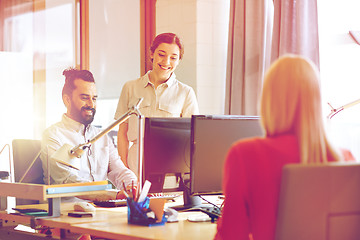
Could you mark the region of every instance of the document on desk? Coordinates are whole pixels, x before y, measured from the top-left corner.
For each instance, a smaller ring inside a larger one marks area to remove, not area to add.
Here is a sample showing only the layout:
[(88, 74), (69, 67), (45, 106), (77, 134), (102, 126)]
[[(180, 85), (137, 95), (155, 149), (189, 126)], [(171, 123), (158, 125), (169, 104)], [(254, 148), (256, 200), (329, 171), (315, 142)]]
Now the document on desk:
[(147, 180), (146, 180), (143, 187), (139, 197), (138, 202), (143, 202), (145, 199), (146, 198), (151, 186), (151, 182)]

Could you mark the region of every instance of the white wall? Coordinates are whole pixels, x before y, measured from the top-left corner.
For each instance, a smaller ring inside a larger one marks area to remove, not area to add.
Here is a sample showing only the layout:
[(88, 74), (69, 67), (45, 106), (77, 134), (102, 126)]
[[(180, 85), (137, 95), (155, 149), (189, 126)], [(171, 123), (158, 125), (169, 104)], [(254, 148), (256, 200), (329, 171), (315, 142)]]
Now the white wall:
[(193, 87), (197, 95), (201, 114), (224, 114), (225, 96), (226, 64), (228, 37), (228, 31), (230, 0), (179, 0), (175, 1), (161, 0), (157, 0), (156, 7), (156, 26), (157, 34), (164, 32), (174, 32), (181, 38), (185, 46), (184, 58), (175, 72), (179, 80)]
[[(360, 17), (359, 13), (360, 5), (360, 1), (356, 0), (343, 0), (340, 7), (339, 1), (335, 0), (318, 0), (319, 24), (320, 54), (320, 61), (321, 83), (323, 98), (324, 115), (328, 115), (331, 109), (327, 103), (330, 103), (334, 108), (338, 108), (360, 98), (359, 90), (360, 86), (360, 46), (353, 40), (349, 34), (349, 30), (355, 30), (360, 31)], [(334, 116), (331, 120), (328, 120), (330, 137), (336, 145), (350, 150), (358, 161), (360, 160), (360, 103), (358, 105), (348, 108)]]
[(120, 93), (125, 82), (138, 78), (140, 75), (140, 0), (89, 0), (90, 35), (89, 36), (90, 46), (89, 50), (90, 54), (90, 70), (94, 75), (99, 96), (98, 101), (97, 113), (94, 120), (94, 125), (101, 125), (105, 127), (112, 122)]
[[(1, 83), (0, 92), (0, 99), (1, 105), (0, 109), (1, 113), (0, 120), (0, 152), (7, 143), (11, 147), (12, 140), (18, 138), (33, 138), (33, 126), (34, 122), (33, 107), (33, 84), (32, 71), (33, 63), (31, 54), (7, 52), (0, 52), (0, 79)], [(9, 171), (9, 148), (6, 146), (0, 157), (0, 170), (4, 170)]]
[(70, 0), (46, 0), (45, 23), (45, 31), (43, 40), (46, 47), (45, 59), (46, 63), (46, 83), (37, 83), (37, 85), (44, 84), (46, 85), (46, 127), (47, 127), (61, 120), (62, 114), (66, 112), (66, 108), (63, 103), (62, 98), (62, 89), (65, 82), (65, 78), (62, 74), (64, 70), (70, 67), (76, 67), (76, 17), (75, 13), (76, 9), (74, 1)]

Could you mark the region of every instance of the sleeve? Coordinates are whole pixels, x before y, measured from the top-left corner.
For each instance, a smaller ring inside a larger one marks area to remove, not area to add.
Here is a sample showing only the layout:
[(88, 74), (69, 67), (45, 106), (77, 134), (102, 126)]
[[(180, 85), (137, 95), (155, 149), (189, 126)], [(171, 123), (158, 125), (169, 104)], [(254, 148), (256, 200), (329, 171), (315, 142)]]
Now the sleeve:
[(119, 98), (118, 104), (117, 107), (114, 118), (116, 120), (122, 116), (125, 113), (129, 110), (128, 103), (129, 105), (129, 90), (128, 83), (125, 83), (125, 84), (122, 89), (121, 94)]
[(227, 156), (224, 167), (223, 191), (225, 196), (225, 202), (222, 211), (222, 215), (218, 221), (216, 239), (224, 239), (228, 240), (235, 239), (249, 240), (250, 227), (248, 209), (247, 192), (245, 171), (242, 159), (237, 150), (234, 146), (231, 148)]
[[(115, 144), (110, 143), (109, 146), (109, 162), (108, 179), (115, 185), (117, 189), (122, 189), (122, 183), (124, 182), (126, 187), (127, 186), (132, 183), (137, 184), (137, 178), (135, 174), (129, 169), (126, 167), (120, 158), (118, 154), (118, 152), (114, 145)], [(107, 141), (111, 141), (110, 139)]]
[(184, 106), (183, 107), (181, 116), (184, 117), (191, 117), (191, 115), (194, 115), (199, 114), (199, 108), (196, 96), (194, 91), (190, 86), (189, 89), (188, 93), (184, 102)]
[[(40, 156), (42, 163), (44, 174), (44, 183), (48, 183), (48, 174), (49, 172), (51, 177), (50, 182), (52, 184), (58, 184), (78, 182), (89, 182), (89, 180), (82, 178), (78, 175), (78, 170), (69, 168), (64, 166), (57, 162), (53, 155), (66, 145), (58, 139), (54, 131), (50, 131), (46, 130), (43, 134), (42, 138), (41, 149), (41, 154)], [(47, 170), (49, 166), (50, 171)]]

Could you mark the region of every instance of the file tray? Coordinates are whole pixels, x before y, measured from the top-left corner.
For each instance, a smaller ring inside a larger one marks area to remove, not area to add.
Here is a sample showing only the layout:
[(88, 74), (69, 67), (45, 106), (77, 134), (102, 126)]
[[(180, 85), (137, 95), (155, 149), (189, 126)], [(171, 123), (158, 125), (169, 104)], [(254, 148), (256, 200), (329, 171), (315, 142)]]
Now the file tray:
[(48, 217), (56, 217), (60, 216), (60, 209), (61, 197), (66, 197), (86, 195), (106, 193), (104, 192), (110, 187), (107, 181), (104, 181), (81, 183), (62, 184), (56, 185), (33, 184), (29, 183), (18, 183), (0, 182), (0, 195), (5, 197), (9, 196), (18, 198), (43, 201), (48, 201)]

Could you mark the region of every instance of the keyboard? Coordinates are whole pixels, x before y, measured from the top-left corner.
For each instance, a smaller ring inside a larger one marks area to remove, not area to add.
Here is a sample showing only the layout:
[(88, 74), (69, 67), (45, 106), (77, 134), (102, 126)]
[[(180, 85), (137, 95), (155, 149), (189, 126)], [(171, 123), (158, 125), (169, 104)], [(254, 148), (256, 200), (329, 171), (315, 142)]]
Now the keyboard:
[[(115, 199), (115, 200), (97, 201), (92, 202), (97, 206), (102, 207), (117, 207), (126, 206), (127, 204), (127, 203), (126, 199)], [(180, 194), (172, 194), (162, 193), (159, 193), (155, 194), (149, 194), (148, 196), (150, 199), (155, 198), (164, 198), (167, 200), (174, 201), (174, 197), (175, 198), (180, 196)]]
[(206, 214), (211, 218), (211, 222), (215, 222), (221, 215), (221, 208), (212, 206), (198, 206), (200, 207), (196, 207), (185, 210), (186, 211), (198, 211), (202, 212)]
[(199, 210), (204, 213), (205, 213), (210, 217), (212, 222), (221, 216), (221, 209), (217, 207), (208, 207), (210, 208), (205, 207), (201, 207)]
[(165, 198), (163, 199), (174, 201), (174, 199), (180, 196), (181, 196), (181, 194), (173, 193), (150, 193), (149, 195), (148, 193), (148, 196), (150, 199), (155, 198)]

